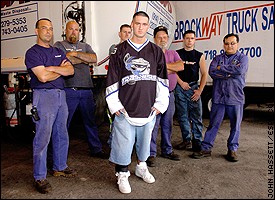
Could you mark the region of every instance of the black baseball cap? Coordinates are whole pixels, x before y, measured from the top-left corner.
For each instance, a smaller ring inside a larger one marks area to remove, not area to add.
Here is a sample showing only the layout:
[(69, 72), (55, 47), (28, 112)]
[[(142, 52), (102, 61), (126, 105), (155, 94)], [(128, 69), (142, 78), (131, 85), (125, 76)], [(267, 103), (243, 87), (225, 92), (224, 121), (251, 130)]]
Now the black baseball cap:
[(160, 31), (164, 31), (168, 36), (168, 31), (166, 27), (162, 26), (159, 26), (154, 29), (154, 33), (153, 33), (155, 38), (156, 34)]

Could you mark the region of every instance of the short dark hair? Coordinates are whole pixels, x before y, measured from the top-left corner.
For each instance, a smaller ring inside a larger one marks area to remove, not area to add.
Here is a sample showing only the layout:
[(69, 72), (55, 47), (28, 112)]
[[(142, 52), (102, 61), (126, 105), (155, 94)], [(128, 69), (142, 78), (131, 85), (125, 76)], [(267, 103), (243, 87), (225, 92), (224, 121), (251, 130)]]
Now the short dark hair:
[(238, 35), (233, 33), (231, 33), (227, 34), (225, 37), (224, 35), (223, 42), (224, 43), (226, 42), (224, 41), (228, 38), (233, 36), (236, 37), (237, 43), (239, 43), (239, 36)]
[(186, 30), (183, 35), (183, 38), (185, 38), (186, 34), (194, 34), (196, 37), (195, 31), (191, 30)]
[(35, 28), (39, 28), (38, 25), (39, 27), (39, 22), (43, 20), (47, 20), (47, 21), (51, 22), (51, 20), (47, 18), (42, 18), (38, 20), (37, 21), (35, 25)]
[(143, 16), (148, 18), (149, 21), (149, 16), (146, 12), (142, 11), (140, 11), (136, 12), (133, 16), (133, 20), (136, 16)]
[(120, 27), (120, 33), (124, 27), (132, 29), (130, 28), (132, 27), (128, 24), (122, 24)]

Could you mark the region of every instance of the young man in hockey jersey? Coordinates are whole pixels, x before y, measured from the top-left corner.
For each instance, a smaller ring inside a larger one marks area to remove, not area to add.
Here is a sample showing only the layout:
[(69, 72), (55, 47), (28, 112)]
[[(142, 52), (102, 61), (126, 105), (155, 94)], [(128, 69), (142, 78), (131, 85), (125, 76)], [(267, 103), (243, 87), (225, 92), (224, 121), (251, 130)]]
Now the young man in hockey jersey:
[(146, 38), (146, 34), (149, 28), (149, 16), (143, 11), (134, 13), (131, 25), (133, 30), (133, 37), (118, 45), (116, 53), (110, 56), (109, 68), (107, 76), (106, 89), (106, 99), (110, 112), (115, 115), (112, 133), (113, 135), (111, 146), (110, 161), (115, 164), (115, 169), (118, 179), (117, 183), (121, 193), (131, 193), (131, 188), (127, 178), (131, 175), (127, 166), (131, 163), (131, 158), (134, 144), (137, 156), (137, 164), (135, 170), (135, 175), (141, 178), (148, 183), (156, 182), (154, 176), (149, 172), (146, 161), (150, 154), (150, 148), (151, 134), (154, 127), (157, 114), (165, 112), (168, 106), (169, 100), (168, 78), (165, 58), (164, 54), (160, 48)]

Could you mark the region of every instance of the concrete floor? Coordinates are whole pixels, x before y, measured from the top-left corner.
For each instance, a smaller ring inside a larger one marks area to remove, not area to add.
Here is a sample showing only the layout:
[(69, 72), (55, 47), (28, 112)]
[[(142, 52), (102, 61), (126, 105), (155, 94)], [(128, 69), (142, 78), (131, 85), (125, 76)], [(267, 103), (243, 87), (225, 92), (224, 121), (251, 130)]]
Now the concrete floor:
[[(106, 160), (89, 157), (88, 146), (86, 140), (84, 131), (79, 120), (75, 120), (74, 124), (70, 130), (70, 147), (68, 163), (72, 167), (78, 170), (78, 176), (74, 178), (64, 178), (47, 176), (53, 188), (53, 192), (45, 195), (39, 193), (32, 187), (32, 140), (33, 134), (30, 132), (25, 132), (21, 129), (14, 128), (5, 133), (1, 133), (1, 199), (118, 199), (266, 199), (274, 194), (274, 175), (268, 174), (268, 148), (273, 150), (273, 164), (274, 162), (274, 142), (268, 146), (268, 142), (272, 142), (268, 135), (268, 130), (272, 125), (274, 131), (274, 105), (259, 107), (252, 105), (245, 109), (240, 140), (240, 147), (238, 153), (240, 161), (236, 163), (230, 163), (223, 158), (226, 151), (226, 142), (228, 135), (230, 125), (229, 120), (225, 118), (220, 129), (213, 149), (211, 158), (205, 158), (200, 160), (192, 159), (188, 156), (193, 152), (175, 150), (181, 157), (181, 161), (173, 161), (157, 156), (157, 167), (149, 168), (150, 172), (155, 176), (156, 180), (155, 184), (149, 184), (145, 183), (134, 175), (135, 161), (135, 155), (130, 166), (131, 176), (128, 178), (132, 188), (131, 194), (121, 194), (118, 190), (114, 173), (114, 167)], [(108, 123), (105, 122), (99, 126), (100, 136), (105, 151), (110, 151), (107, 142), (109, 131)], [(172, 144), (177, 144), (181, 139), (179, 126), (175, 120), (173, 129)], [(273, 180), (273, 190), (268, 190), (268, 179)], [(208, 119), (204, 119), (204, 133), (209, 121)], [(157, 142), (160, 143), (160, 135)]]

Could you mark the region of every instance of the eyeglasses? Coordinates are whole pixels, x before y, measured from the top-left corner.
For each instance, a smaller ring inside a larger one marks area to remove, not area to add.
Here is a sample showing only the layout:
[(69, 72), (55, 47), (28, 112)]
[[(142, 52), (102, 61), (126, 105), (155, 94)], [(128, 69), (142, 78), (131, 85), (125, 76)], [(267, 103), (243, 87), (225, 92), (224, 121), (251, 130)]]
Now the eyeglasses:
[(230, 42), (232, 43), (224, 43), (224, 45), (229, 46), (229, 45), (233, 46), (238, 43), (234, 42)]

